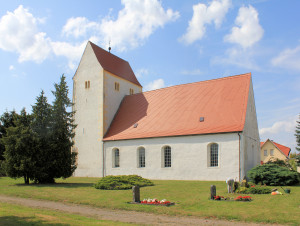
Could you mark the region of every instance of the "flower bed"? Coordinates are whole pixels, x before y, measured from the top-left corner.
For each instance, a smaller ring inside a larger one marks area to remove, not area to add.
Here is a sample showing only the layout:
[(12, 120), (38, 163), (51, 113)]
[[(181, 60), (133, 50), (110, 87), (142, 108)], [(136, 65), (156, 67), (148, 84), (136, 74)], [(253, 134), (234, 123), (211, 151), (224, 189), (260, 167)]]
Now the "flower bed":
[(233, 198), (221, 196), (214, 196), (214, 199), (212, 200), (221, 201), (252, 201), (252, 198), (249, 196), (239, 196), (235, 198), (231, 197)]
[(175, 205), (175, 203), (168, 201), (165, 199), (164, 199), (160, 201), (158, 199), (154, 198), (155, 199), (145, 199), (139, 203), (142, 204), (151, 205), (155, 205), (166, 206)]

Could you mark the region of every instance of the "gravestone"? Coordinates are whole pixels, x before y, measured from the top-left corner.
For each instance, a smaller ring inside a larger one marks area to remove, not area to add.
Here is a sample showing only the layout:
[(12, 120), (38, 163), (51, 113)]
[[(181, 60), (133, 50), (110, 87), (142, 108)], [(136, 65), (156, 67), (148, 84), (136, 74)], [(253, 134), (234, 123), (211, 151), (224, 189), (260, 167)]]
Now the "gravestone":
[(134, 186), (132, 187), (133, 199), (133, 203), (139, 203), (140, 201), (140, 187), (138, 186)]
[(210, 196), (211, 200), (214, 200), (214, 196), (216, 196), (216, 186), (215, 185), (211, 185), (210, 190)]

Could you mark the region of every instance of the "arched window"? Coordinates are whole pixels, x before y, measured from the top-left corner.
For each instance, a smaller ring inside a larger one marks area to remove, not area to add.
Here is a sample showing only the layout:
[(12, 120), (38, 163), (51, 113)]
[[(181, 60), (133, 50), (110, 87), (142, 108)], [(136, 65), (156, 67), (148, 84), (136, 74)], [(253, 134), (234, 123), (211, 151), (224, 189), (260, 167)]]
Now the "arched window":
[(210, 144), (209, 152), (210, 160), (210, 165), (208, 166), (213, 167), (218, 167), (218, 144), (214, 143), (212, 144)]
[(117, 148), (113, 150), (113, 167), (120, 167), (120, 156), (119, 149)]
[(142, 168), (145, 167), (145, 149), (144, 147), (140, 147), (138, 150), (138, 167)]
[(171, 147), (169, 146), (165, 146), (163, 149), (164, 163), (164, 167), (171, 167)]

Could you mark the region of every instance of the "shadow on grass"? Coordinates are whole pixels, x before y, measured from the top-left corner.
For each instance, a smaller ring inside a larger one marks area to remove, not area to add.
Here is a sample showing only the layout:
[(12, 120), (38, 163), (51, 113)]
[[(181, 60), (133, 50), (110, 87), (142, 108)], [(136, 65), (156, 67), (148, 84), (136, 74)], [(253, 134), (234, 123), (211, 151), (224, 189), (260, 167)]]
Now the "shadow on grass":
[[(17, 225), (51, 225), (53, 226), (54, 224), (53, 223), (49, 223), (40, 219), (36, 220), (38, 219), (31, 217), (26, 217), (8, 216), (3, 216), (1, 217), (0, 218), (0, 225), (5, 225), (7, 226), (12, 225), (10, 226)], [(55, 223), (55, 225), (56, 225), (65, 226), (70, 225), (68, 224)]]
[(12, 186), (16, 186), (33, 187), (57, 187), (68, 188), (72, 188), (89, 187), (93, 187), (94, 183), (60, 183), (38, 184), (32, 183), (28, 185), (26, 184), (16, 184)]

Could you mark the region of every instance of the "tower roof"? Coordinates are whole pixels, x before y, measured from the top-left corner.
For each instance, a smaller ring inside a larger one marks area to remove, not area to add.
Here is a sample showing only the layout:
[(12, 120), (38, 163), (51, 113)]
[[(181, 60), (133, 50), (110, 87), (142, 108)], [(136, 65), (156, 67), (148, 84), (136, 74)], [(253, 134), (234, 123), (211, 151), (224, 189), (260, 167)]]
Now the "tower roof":
[(93, 43), (89, 41), (98, 61), (104, 70), (105, 70), (117, 76), (133, 83), (141, 87), (142, 87), (138, 80), (137, 79), (129, 63), (126, 61), (101, 48)]
[(243, 131), (245, 121), (249, 91), (251, 80), (251, 73), (205, 81), (169, 87), (152, 91), (131, 95), (124, 98), (116, 115), (108, 131), (103, 140), (118, 140), (157, 137), (190, 135), (219, 133)]

